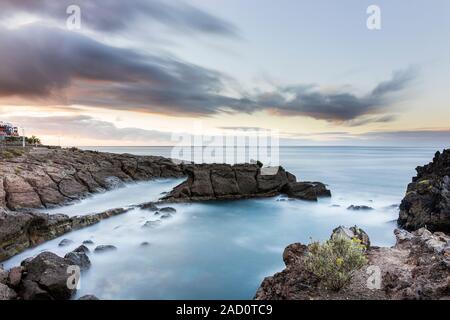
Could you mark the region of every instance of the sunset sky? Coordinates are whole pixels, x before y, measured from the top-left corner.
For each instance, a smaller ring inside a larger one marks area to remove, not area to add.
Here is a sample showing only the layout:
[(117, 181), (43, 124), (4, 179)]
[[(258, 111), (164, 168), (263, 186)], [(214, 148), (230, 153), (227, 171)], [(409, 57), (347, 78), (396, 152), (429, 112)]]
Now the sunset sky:
[[(84, 0), (0, 0), (0, 120), (9, 121), (24, 128), (26, 133), (40, 136), (44, 143), (70, 145), (172, 145), (171, 133), (191, 133), (198, 125), (205, 134), (217, 134), (238, 128), (260, 128), (277, 130), (284, 145), (341, 145), (450, 146), (450, 2), (446, 0), (379, 0), (311, 1), (289, 0), (198, 0), (185, 1), (123, 0), (100, 1)], [(381, 9), (381, 30), (370, 30), (366, 27), (367, 7), (376, 3)], [(73, 3), (81, 7), (81, 30), (68, 30), (66, 8)]]

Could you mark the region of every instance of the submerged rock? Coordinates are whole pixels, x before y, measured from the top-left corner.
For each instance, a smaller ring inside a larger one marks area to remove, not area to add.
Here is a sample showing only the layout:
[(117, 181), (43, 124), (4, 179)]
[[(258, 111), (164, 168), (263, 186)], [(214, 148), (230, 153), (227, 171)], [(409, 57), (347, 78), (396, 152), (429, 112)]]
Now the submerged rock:
[(164, 207), (158, 210), (161, 212), (164, 213), (175, 213), (176, 211), (176, 209), (172, 207)]
[(69, 239), (64, 239), (57, 245), (61, 247), (67, 246), (73, 243), (73, 241)]
[(94, 250), (94, 252), (99, 253), (101, 253), (111, 251), (116, 251), (117, 249), (117, 247), (113, 245), (98, 245)]
[(101, 300), (94, 295), (85, 295), (81, 297), (77, 300), (83, 300), (81, 301), (86, 300), (84, 301), (93, 300)]
[(158, 211), (158, 208), (155, 203), (151, 202), (147, 202), (149, 203), (145, 203), (138, 206), (140, 208), (144, 210), (153, 211)]
[(347, 210), (360, 211), (366, 211), (375, 210), (372, 207), (364, 205), (350, 205), (347, 209)]
[(162, 221), (161, 220), (157, 220), (155, 221), (149, 221), (145, 222), (145, 224), (141, 227), (146, 228), (153, 228), (158, 226), (161, 225)]
[(86, 240), (81, 243), (84, 245), (94, 245), (94, 242), (91, 240)]
[(408, 230), (416, 230), (426, 226), (429, 230), (450, 233), (450, 149), (442, 152), (437, 152), (434, 157), (432, 162), (424, 166), (416, 168), (417, 174), (407, 188), (406, 194), (401, 203), (398, 224), (402, 227)]

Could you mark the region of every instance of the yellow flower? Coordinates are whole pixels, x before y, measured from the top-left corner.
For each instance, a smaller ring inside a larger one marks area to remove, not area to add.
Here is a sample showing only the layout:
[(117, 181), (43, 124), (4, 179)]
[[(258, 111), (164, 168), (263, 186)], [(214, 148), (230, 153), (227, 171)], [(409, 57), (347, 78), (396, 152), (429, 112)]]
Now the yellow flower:
[(343, 264), (344, 260), (341, 258), (337, 258), (336, 260), (336, 264), (339, 266), (341, 266)]

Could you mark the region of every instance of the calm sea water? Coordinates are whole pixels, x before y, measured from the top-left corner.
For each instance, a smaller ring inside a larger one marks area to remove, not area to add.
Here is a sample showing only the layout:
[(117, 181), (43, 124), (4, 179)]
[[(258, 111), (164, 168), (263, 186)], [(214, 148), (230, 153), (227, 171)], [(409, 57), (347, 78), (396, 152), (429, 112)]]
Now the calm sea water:
[[(124, 215), (111, 218), (91, 227), (71, 233), (25, 252), (4, 263), (7, 268), (18, 264), (24, 259), (45, 250), (49, 250), (62, 255), (80, 245), (83, 240), (91, 239), (97, 244), (111, 244), (118, 247), (118, 251), (101, 254), (90, 253), (92, 268), (82, 276), (80, 289), (76, 295), (94, 294), (103, 299), (251, 299), (263, 278), (283, 269), (282, 254), (284, 248), (291, 243), (327, 239), (332, 229), (339, 225), (358, 225), (367, 231), (374, 245), (387, 246), (394, 244), (394, 231), (399, 210), (391, 206), (400, 203), (407, 185), (415, 173), (415, 167), (430, 162), (436, 150), (429, 148), (297, 147), (287, 147), (280, 150), (280, 163), (301, 180), (321, 181), (328, 184), (333, 194), (332, 199), (322, 199), (317, 203), (298, 201), (282, 201), (278, 198), (223, 202), (217, 202), (174, 205), (178, 212), (155, 228), (142, 228), (144, 222), (159, 219), (153, 213), (136, 209)], [(71, 206), (51, 210), (50, 213), (83, 214), (154, 200), (180, 182), (180, 180), (158, 180), (133, 185), (84, 200)], [(122, 153), (170, 156), (171, 149), (166, 147), (90, 148), (95, 150)], [(345, 209), (351, 204), (372, 206), (376, 210), (356, 212)], [(63, 237), (75, 241), (72, 246), (62, 248), (57, 245)], [(148, 242), (149, 246), (141, 246), (141, 242)]]

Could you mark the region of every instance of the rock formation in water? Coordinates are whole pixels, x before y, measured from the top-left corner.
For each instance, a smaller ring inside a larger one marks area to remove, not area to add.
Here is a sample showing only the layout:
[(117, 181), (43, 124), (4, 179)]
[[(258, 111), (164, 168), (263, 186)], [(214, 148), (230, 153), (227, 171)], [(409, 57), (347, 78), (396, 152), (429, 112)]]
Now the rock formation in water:
[(416, 230), (422, 227), (427, 227), (429, 230), (450, 233), (450, 149), (442, 152), (437, 152), (432, 162), (424, 166), (416, 168), (417, 176), (413, 178), (413, 182), (408, 185), (406, 194), (400, 206), (400, 213), (398, 221), (399, 225), (408, 230)]
[(219, 164), (203, 164), (201, 165), (184, 165), (184, 171), (188, 176), (187, 180), (176, 187), (169, 193), (162, 198), (163, 201), (174, 202), (220, 200), (230, 200), (260, 197), (269, 197), (281, 194), (285, 194), (290, 197), (305, 200), (316, 201), (320, 197), (328, 197), (332, 195), (323, 183), (317, 182), (297, 182), (296, 177), (292, 174), (279, 167), (275, 174), (267, 175), (263, 174), (260, 164), (239, 164), (235, 165)]
[[(298, 243), (288, 246), (283, 253), (283, 258), (286, 268), (282, 271), (264, 279), (256, 294), (255, 299), (262, 300), (312, 300), (335, 299), (341, 300), (356, 299), (450, 299), (450, 237), (440, 232), (433, 233), (423, 228), (411, 233), (399, 229), (395, 231), (397, 242), (395, 246), (391, 248), (369, 247), (367, 251), (368, 267), (377, 267), (381, 272), (381, 280), (379, 289), (367, 285), (373, 282), (369, 277), (374, 275), (373, 270), (365, 267), (356, 272), (350, 284), (337, 292), (325, 290), (321, 287), (319, 279), (305, 268), (304, 259), (308, 252), (308, 246)], [(367, 235), (358, 228), (351, 230), (342, 227), (335, 229), (332, 238), (337, 233), (351, 237), (359, 237), (364, 242), (369, 241)]]

